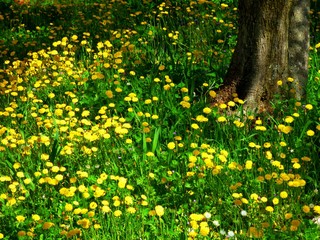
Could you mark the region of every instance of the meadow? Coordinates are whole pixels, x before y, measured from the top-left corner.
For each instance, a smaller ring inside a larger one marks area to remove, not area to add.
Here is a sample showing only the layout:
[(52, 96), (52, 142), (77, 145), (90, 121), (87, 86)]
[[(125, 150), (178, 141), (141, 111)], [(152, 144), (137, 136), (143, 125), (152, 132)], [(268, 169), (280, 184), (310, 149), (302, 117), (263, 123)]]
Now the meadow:
[[(272, 103), (273, 113), (251, 113), (243, 110), (244, 101), (235, 95), (233, 101), (214, 104), (218, 87), (222, 84), (237, 38), (237, 6), (235, 1), (202, 0), (158, 1), (145, 0), (79, 1), (0, 1), (0, 239), (133, 239), (320, 239), (320, 197), (319, 193), (320, 143), (320, 53), (320, 4), (313, 0), (310, 14), (311, 30), (309, 79), (307, 87), (307, 98), (302, 101), (276, 96)], [(278, 87), (290, 92), (290, 84), (294, 78), (278, 80)]]

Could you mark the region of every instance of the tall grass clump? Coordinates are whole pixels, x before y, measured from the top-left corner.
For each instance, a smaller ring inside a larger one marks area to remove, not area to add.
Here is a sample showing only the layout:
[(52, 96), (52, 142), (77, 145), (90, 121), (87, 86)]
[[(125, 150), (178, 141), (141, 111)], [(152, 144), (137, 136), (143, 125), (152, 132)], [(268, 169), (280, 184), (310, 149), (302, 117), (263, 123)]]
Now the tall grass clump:
[[(319, 7), (315, 1), (310, 13), (311, 25), (310, 72), (306, 100), (286, 99), (272, 101), (273, 114), (263, 113), (248, 114), (243, 109), (243, 100), (234, 95), (233, 101), (212, 105), (216, 94), (215, 89), (221, 85), (235, 45), (237, 31), (236, 18), (238, 12), (234, 1), (95, 1), (30, 1), (1, 1), (0, 28), (0, 163), (0, 239), (262, 239), (318, 239), (320, 219), (319, 178), (319, 87), (320, 70), (319, 63), (320, 38), (319, 33)], [(278, 87), (289, 86), (293, 78), (279, 80)]]

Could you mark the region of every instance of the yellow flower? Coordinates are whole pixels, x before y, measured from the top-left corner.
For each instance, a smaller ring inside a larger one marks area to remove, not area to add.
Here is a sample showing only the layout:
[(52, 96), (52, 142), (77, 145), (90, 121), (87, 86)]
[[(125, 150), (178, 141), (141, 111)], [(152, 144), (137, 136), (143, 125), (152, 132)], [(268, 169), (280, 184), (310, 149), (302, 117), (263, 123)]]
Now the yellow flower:
[(132, 205), (133, 203), (133, 198), (130, 196), (126, 196), (125, 199), (125, 204), (128, 205)]
[(133, 207), (129, 207), (128, 209), (127, 207), (127, 212), (128, 212), (132, 214), (134, 214), (136, 211), (137, 210)]
[(313, 109), (313, 106), (311, 104), (307, 104), (305, 107), (306, 109), (311, 110)]
[(32, 214), (32, 219), (35, 221), (39, 221), (40, 220), (40, 216), (36, 214)]
[(173, 150), (175, 147), (175, 143), (173, 142), (169, 142), (167, 145), (167, 147), (171, 150)]
[(46, 222), (44, 223), (42, 228), (45, 230), (50, 228), (55, 225), (53, 224), (55, 223), (50, 222)]
[(116, 217), (120, 217), (122, 215), (122, 211), (118, 210), (114, 211), (114, 216)]
[(21, 167), (21, 164), (19, 163), (14, 163), (13, 168), (16, 169), (17, 169)]
[(228, 106), (233, 107), (235, 106), (235, 102), (231, 101), (230, 100), (227, 104)]
[(17, 177), (22, 178), (24, 177), (24, 173), (22, 172), (17, 172)]
[(277, 198), (273, 198), (272, 202), (273, 202), (274, 205), (277, 205), (279, 203), (279, 199)]
[(54, 99), (55, 95), (54, 93), (50, 93), (49, 95), (48, 93), (48, 97), (52, 99), (53, 97)]
[(196, 121), (201, 122), (207, 122), (208, 120), (208, 118), (207, 118), (202, 115), (198, 115), (196, 118)]
[(220, 122), (225, 122), (228, 120), (223, 116), (219, 116), (221, 117), (218, 117), (217, 121)]
[(26, 234), (26, 232), (24, 231), (20, 231), (16, 234), (20, 237), (27, 235)]
[(180, 89), (181, 92), (186, 93), (188, 92), (188, 88), (184, 87)]
[(291, 77), (289, 77), (286, 79), (290, 82), (293, 82), (295, 80)]
[(25, 217), (21, 215), (17, 215), (19, 216), (16, 216), (16, 220), (19, 222), (24, 222), (25, 221)]
[(97, 203), (95, 202), (91, 202), (89, 206), (91, 210), (92, 209), (95, 209), (97, 207)]
[(89, 219), (85, 218), (83, 219), (81, 219), (77, 221), (77, 224), (82, 226), (84, 228), (88, 229), (90, 227), (91, 223)]
[(292, 218), (292, 214), (290, 213), (286, 213), (285, 215), (285, 219), (289, 219)]
[(118, 187), (121, 188), (125, 188), (126, 182), (127, 184), (127, 179), (123, 177), (121, 177), (119, 178)]
[(309, 136), (314, 136), (315, 134), (316, 133), (312, 130), (309, 130), (305, 133)]
[(300, 220), (292, 220), (291, 223), (291, 225), (297, 227), (301, 224)]
[(205, 227), (200, 227), (200, 235), (204, 236), (208, 236), (208, 235), (210, 231), (209, 227), (207, 226), (203, 226)]
[(199, 125), (195, 123), (193, 123), (192, 125), (191, 123), (191, 128), (195, 129), (199, 129)]
[(298, 163), (294, 163), (293, 166), (294, 169), (298, 169), (302, 166)]
[(209, 95), (213, 98), (215, 98), (217, 95), (215, 91), (211, 90), (210, 92), (209, 90)]
[(190, 217), (191, 220), (196, 221), (200, 221), (204, 219), (206, 217), (202, 214), (191, 214)]
[(110, 207), (106, 205), (105, 205), (101, 208), (102, 212), (107, 213), (111, 211)]
[(283, 199), (288, 197), (288, 193), (286, 191), (282, 191), (281, 193), (280, 191), (280, 197), (283, 198)]
[(181, 101), (180, 104), (182, 107), (186, 108), (190, 108), (191, 104), (189, 102), (185, 101)]
[(155, 208), (156, 215), (160, 217), (164, 215), (164, 209), (161, 205), (157, 205)]
[(309, 213), (310, 211), (310, 207), (306, 205), (305, 204), (302, 208), (303, 212), (305, 213)]
[(282, 86), (283, 82), (282, 84), (282, 80), (278, 80), (277, 83), (278, 86)]
[(153, 152), (150, 152), (146, 153), (146, 156), (151, 157), (155, 156), (154, 155), (154, 153)]
[(320, 206), (318, 205), (316, 205), (316, 207), (315, 205), (313, 209), (315, 213), (320, 214)]
[(259, 196), (255, 193), (254, 193), (250, 195), (250, 198), (253, 200), (258, 200)]
[(212, 110), (208, 107), (207, 107), (203, 109), (203, 111), (206, 115), (207, 114), (211, 113)]
[(287, 123), (291, 123), (295, 120), (294, 119), (292, 116), (288, 116), (283, 120)]
[(68, 211), (66, 212), (71, 211), (73, 210), (73, 208), (72, 204), (66, 203), (65, 207), (65, 211)]
[(278, 124), (278, 129), (282, 132), (286, 134), (290, 133), (291, 132), (293, 128), (290, 126), (286, 126), (282, 124), (280, 124), (279, 126)]
[(274, 211), (273, 207), (269, 206), (268, 206), (264, 209), (269, 212), (273, 212)]

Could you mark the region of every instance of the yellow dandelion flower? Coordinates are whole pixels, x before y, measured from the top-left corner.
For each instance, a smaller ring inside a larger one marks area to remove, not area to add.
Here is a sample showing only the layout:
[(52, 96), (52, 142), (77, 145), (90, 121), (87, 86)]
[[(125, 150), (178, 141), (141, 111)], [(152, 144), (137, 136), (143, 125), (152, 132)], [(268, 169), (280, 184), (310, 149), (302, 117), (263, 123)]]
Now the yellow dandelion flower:
[(104, 206), (103, 205), (101, 209), (103, 213), (107, 213), (111, 212), (111, 210), (109, 206), (105, 205)]
[(37, 214), (32, 214), (32, 219), (35, 221), (39, 221), (41, 219), (39, 215)]
[(215, 91), (211, 90), (210, 92), (209, 90), (209, 95), (213, 98), (215, 98), (217, 95)]
[(122, 211), (121, 210), (118, 210), (114, 211), (114, 216), (116, 217), (120, 217), (122, 215)]
[(119, 177), (118, 187), (121, 188), (125, 188), (126, 182), (127, 184), (127, 179), (123, 177)]
[(207, 122), (208, 120), (208, 118), (207, 118), (202, 115), (198, 115), (196, 118), (196, 121), (201, 122)]
[(204, 236), (208, 236), (210, 231), (209, 227), (207, 226), (203, 226), (205, 227), (200, 227), (200, 235)]
[(305, 156), (300, 159), (303, 161), (311, 161), (311, 158), (306, 156)]
[(298, 169), (302, 167), (301, 166), (299, 163), (294, 163), (293, 166), (294, 169)]
[(268, 206), (264, 209), (269, 212), (273, 212), (274, 210), (274, 208), (270, 206)]
[(287, 123), (291, 123), (295, 120), (294, 119), (292, 116), (288, 116), (283, 120)]
[(198, 124), (194, 123), (192, 125), (191, 123), (191, 128), (195, 129), (199, 129), (200, 128)]
[(230, 100), (227, 104), (228, 106), (233, 107), (235, 106), (235, 102), (231, 101)]
[(16, 215), (16, 220), (19, 222), (24, 222), (26, 218), (22, 215), (18, 215), (17, 217)]
[(185, 101), (181, 101), (180, 104), (183, 108), (190, 108), (191, 104), (189, 102)]
[(245, 169), (249, 170), (252, 169), (253, 162), (251, 160), (247, 160), (245, 164)]
[(316, 133), (312, 130), (309, 130), (306, 132), (307, 136), (314, 136), (315, 134)]
[(127, 207), (127, 212), (132, 214), (136, 213), (136, 209), (133, 207), (129, 207), (128, 209)]
[(161, 205), (157, 205), (155, 208), (156, 215), (160, 217), (164, 215), (164, 209)]
[(279, 203), (279, 199), (277, 198), (273, 198), (272, 202), (273, 202), (274, 205), (277, 205)]
[(65, 211), (67, 211), (68, 212), (73, 210), (73, 205), (68, 203), (66, 203), (65, 207)]
[(175, 149), (175, 143), (173, 142), (169, 142), (167, 145), (168, 149), (172, 150)]
[(42, 227), (45, 231), (46, 230), (50, 228), (55, 225), (54, 223), (50, 222), (45, 222)]
[(250, 199), (255, 200), (255, 201), (258, 200), (259, 196), (257, 195), (259, 194), (253, 193), (250, 195)]
[(288, 197), (288, 193), (286, 191), (282, 191), (281, 193), (280, 191), (280, 197), (284, 199)]
[(286, 213), (285, 215), (285, 219), (289, 219), (292, 218), (293, 215), (290, 213)]
[(306, 205), (305, 204), (302, 208), (302, 211), (305, 213), (309, 213), (310, 211), (310, 207)]
[(219, 116), (221, 117), (218, 117), (217, 121), (220, 122), (225, 122), (228, 120), (223, 116)]
[(308, 104), (304, 107), (308, 110), (312, 110), (313, 108), (314, 107), (310, 104)]
[(148, 152), (147, 151), (146, 156), (151, 157), (155, 156), (154, 155), (154, 153), (152, 152)]
[(96, 202), (91, 202), (89, 205), (90, 209), (94, 209), (98, 207), (96, 206), (98, 206)]
[(315, 205), (317, 206), (314, 206), (313, 211), (318, 214), (320, 214), (320, 206), (319, 205)]
[(204, 219), (206, 217), (202, 214), (196, 214), (194, 213), (190, 215), (190, 219), (194, 221), (200, 221)]
[(211, 108), (207, 107), (203, 109), (203, 112), (206, 114), (208, 114), (212, 112)]
[(278, 129), (282, 132), (286, 134), (290, 133), (293, 129), (291, 126), (286, 126), (282, 124), (280, 124), (279, 126), (278, 124)]
[(300, 220), (295, 220), (295, 219), (291, 221), (291, 225), (294, 226), (298, 227), (301, 223)]

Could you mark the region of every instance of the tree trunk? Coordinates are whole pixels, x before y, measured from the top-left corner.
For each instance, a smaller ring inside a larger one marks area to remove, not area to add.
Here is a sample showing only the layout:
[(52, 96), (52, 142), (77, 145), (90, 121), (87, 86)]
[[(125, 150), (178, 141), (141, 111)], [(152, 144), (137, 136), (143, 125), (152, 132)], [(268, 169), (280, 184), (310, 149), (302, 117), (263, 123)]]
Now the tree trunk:
[(309, 0), (262, 0), (258, 1), (248, 0), (239, 0), (238, 8), (239, 12), (239, 19), (238, 40), (224, 83), (219, 93), (222, 99), (230, 98), (232, 93), (238, 93), (239, 98), (246, 101), (246, 106), (250, 109), (257, 109), (266, 104), (268, 105), (275, 93), (280, 92), (276, 82), (281, 79), (285, 84), (289, 76), (295, 79), (293, 86), (296, 91), (296, 97), (300, 98), (304, 96), (304, 90), (307, 79), (308, 67), (309, 27), (308, 20)]

